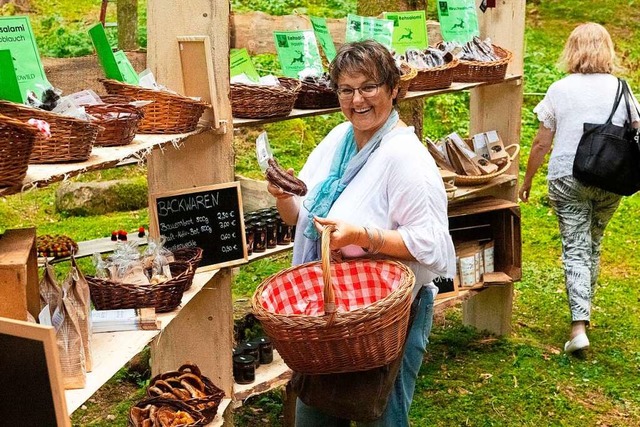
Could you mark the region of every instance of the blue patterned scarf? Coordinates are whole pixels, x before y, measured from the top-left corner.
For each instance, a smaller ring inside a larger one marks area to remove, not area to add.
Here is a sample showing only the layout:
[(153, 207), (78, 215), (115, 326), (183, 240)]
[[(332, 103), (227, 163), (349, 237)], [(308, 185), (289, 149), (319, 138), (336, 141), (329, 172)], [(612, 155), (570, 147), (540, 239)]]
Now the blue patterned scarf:
[(369, 157), (379, 146), (382, 139), (389, 131), (395, 127), (399, 119), (397, 111), (393, 109), (384, 125), (377, 131), (361, 150), (357, 151), (354, 135), (353, 126), (350, 126), (339, 145), (333, 158), (329, 173), (326, 179), (315, 186), (304, 201), (304, 206), (309, 212), (308, 217), (303, 219), (300, 225), (304, 227), (304, 248), (302, 262), (316, 261), (320, 258), (319, 243), (319, 236), (313, 221), (314, 216), (323, 217), (327, 216), (331, 207), (347, 186), (366, 163)]

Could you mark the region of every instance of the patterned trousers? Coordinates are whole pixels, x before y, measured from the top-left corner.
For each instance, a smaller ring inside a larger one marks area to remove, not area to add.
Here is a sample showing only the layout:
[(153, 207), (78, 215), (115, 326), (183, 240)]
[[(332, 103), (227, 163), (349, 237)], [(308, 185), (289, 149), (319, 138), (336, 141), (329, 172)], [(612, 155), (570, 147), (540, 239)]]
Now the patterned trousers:
[(589, 324), (591, 312), (591, 301), (593, 297), (598, 276), (601, 250), (601, 243), (605, 229), (620, 203), (621, 196), (595, 187), (583, 185), (572, 176), (565, 176), (548, 182), (549, 199), (558, 219), (560, 232), (562, 240), (562, 256), (565, 274), (565, 281), (572, 321), (585, 321)]

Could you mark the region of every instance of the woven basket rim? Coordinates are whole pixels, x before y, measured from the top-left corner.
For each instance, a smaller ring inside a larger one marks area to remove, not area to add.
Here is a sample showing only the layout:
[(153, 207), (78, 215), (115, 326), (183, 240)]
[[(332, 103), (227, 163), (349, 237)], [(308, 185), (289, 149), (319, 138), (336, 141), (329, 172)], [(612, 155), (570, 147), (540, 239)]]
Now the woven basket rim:
[(459, 59), (460, 63), (468, 66), (483, 67), (493, 67), (502, 65), (508, 63), (511, 59), (513, 54), (508, 50), (494, 44), (492, 44), (494, 51), (502, 59), (494, 61), (477, 61), (465, 60)]
[(125, 87), (129, 87), (133, 89), (147, 94), (154, 95), (158, 95), (165, 96), (169, 98), (173, 98), (182, 102), (190, 103), (207, 107), (211, 105), (201, 100), (196, 100), (186, 96), (180, 94), (157, 90), (150, 89), (139, 86), (126, 83), (122, 82), (112, 79), (98, 79), (98, 81), (104, 84), (110, 84), (119, 85)]
[(414, 78), (417, 74), (418, 73), (418, 69), (410, 64), (406, 61), (401, 61), (400, 70), (402, 70), (402, 66), (408, 67), (409, 71), (406, 73), (400, 75), (400, 81), (404, 82), (409, 81)]
[(503, 148), (506, 150), (513, 148), (515, 152), (511, 155), (510, 155), (506, 163), (498, 170), (490, 174), (475, 176), (463, 175), (455, 174), (454, 181), (455, 185), (479, 185), (487, 182), (491, 179), (504, 174), (508, 170), (516, 156), (517, 156), (521, 147), (517, 144), (511, 144)]
[(452, 68), (454, 68), (459, 65), (461, 61), (457, 58), (454, 57), (451, 61), (445, 64), (435, 67), (428, 68), (422, 69), (417, 69), (418, 74), (420, 73), (424, 73), (435, 72), (445, 70)]
[(60, 114), (45, 110), (29, 106), (8, 101), (0, 100), (0, 105), (8, 105), (19, 110), (26, 111), (34, 111), (38, 114), (50, 118), (50, 124), (56, 120), (67, 120), (78, 124), (95, 126), (101, 128), (101, 127), (94, 122)]
[(295, 86), (291, 88), (281, 85), (280, 86), (274, 85), (253, 85), (241, 83), (231, 83), (230, 85), (231, 87), (239, 90), (260, 91), (268, 90), (271, 91), (280, 91), (284, 93), (297, 92), (301, 89), (302, 85), (300, 81), (296, 79), (285, 77), (279, 77), (278, 80), (286, 82), (290, 82)]
[(7, 125), (17, 127), (24, 131), (31, 133), (35, 135), (39, 132), (37, 128), (29, 124), (22, 121), (6, 115), (0, 114), (0, 125)]

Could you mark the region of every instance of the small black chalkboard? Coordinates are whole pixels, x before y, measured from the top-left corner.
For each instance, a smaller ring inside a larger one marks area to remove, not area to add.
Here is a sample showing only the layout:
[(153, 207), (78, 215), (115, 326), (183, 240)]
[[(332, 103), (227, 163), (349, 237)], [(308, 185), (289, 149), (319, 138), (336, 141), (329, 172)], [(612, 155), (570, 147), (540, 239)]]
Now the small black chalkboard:
[(453, 278), (437, 277), (433, 282), (438, 288), (439, 291), (436, 299), (443, 298), (454, 296), (458, 294), (458, 290), (455, 282)]
[(211, 186), (197, 187), (181, 191), (152, 195), (152, 213), (157, 233), (166, 238), (165, 247), (171, 251), (182, 248), (197, 247), (203, 248), (203, 257), (200, 265), (213, 269), (239, 264), (247, 261), (242, 205), (239, 181)]
[(55, 335), (53, 328), (0, 317), (0, 414), (2, 414), (0, 425), (11, 425), (29, 427), (52, 426), (69, 426), (70, 422), (67, 413)]

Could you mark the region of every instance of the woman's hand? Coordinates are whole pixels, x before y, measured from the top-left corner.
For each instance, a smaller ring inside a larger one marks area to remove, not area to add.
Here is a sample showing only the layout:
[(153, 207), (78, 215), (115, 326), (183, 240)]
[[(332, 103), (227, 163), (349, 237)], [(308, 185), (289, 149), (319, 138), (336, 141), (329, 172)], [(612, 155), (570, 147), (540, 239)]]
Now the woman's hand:
[(332, 226), (335, 228), (330, 237), (330, 249), (335, 250), (350, 245), (359, 245), (365, 232), (363, 227), (354, 225), (340, 220), (329, 219), (327, 218), (314, 217), (314, 224), (320, 235), (326, 226)]
[[(277, 199), (287, 199), (293, 197), (293, 195), (284, 191), (284, 190), (268, 181), (267, 189), (269, 193)], [(294, 173), (294, 169), (290, 168), (287, 171), (287, 173), (295, 177)]]
[(532, 183), (530, 182), (525, 181), (521, 186), (519, 191), (519, 195), (520, 199), (524, 202), (528, 202), (532, 185)]

